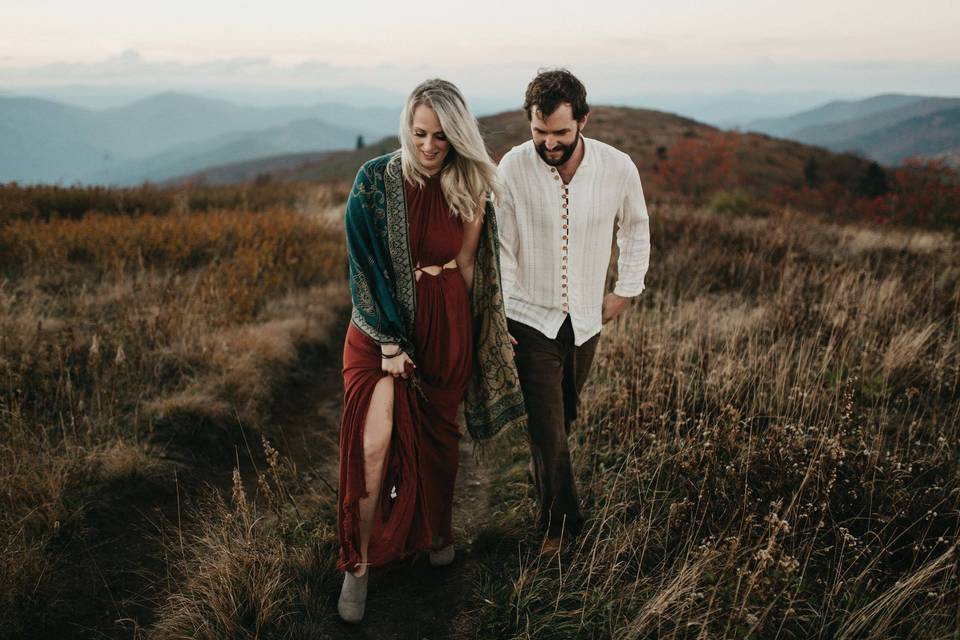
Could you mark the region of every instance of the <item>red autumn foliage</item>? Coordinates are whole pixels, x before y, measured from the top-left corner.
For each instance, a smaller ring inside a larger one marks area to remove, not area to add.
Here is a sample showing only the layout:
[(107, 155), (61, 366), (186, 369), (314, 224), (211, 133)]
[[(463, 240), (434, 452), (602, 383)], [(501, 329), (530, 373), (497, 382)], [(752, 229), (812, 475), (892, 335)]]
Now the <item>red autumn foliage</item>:
[(855, 190), (834, 181), (829, 181), (818, 187), (803, 186), (798, 189), (782, 184), (771, 189), (770, 198), (778, 206), (790, 206), (810, 211), (831, 212), (840, 219), (865, 221), (875, 224), (899, 224), (943, 228), (960, 228), (960, 173), (942, 160), (907, 159), (901, 167), (891, 170), (886, 176), (888, 186), (885, 193), (871, 196), (857, 195)]
[(735, 156), (735, 142), (730, 135), (717, 131), (706, 134), (682, 138), (666, 150), (666, 158), (659, 160), (655, 166), (657, 176), (664, 191), (680, 194), (691, 197), (696, 201), (701, 201), (708, 195), (718, 190), (732, 188), (734, 184)]
[(960, 173), (942, 160), (927, 160), (911, 158), (907, 160), (893, 174), (894, 188), (886, 196), (890, 221), (927, 226), (937, 226), (960, 227)]

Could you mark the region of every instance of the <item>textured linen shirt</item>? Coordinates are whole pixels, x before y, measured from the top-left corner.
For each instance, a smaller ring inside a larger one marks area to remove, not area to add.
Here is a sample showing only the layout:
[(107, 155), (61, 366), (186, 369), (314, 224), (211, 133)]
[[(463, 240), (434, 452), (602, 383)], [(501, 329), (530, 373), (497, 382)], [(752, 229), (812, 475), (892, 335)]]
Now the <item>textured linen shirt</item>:
[(628, 155), (602, 142), (581, 136), (584, 147), (583, 159), (568, 186), (564, 184), (557, 169), (546, 164), (538, 155), (532, 140), (515, 147), (501, 159), (499, 173), (503, 188), (497, 208), (501, 255), (502, 281), (507, 317), (537, 329), (549, 338), (555, 338), (567, 316), (571, 317), (575, 343), (579, 346), (601, 331), (605, 280), (611, 257), (614, 226), (617, 222), (618, 277), (613, 293), (625, 297), (632, 297), (642, 293), (649, 262), (650, 244), (649, 219), (637, 169)]

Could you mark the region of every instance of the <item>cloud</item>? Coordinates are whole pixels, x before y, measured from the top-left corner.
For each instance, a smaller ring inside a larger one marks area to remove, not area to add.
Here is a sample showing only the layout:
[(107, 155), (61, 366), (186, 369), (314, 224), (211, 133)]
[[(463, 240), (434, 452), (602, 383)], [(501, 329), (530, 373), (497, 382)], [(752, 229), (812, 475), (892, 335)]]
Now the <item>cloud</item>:
[[(7, 91), (66, 85), (123, 86), (157, 90), (174, 88), (214, 90), (225, 87), (268, 87), (309, 90), (355, 86), (375, 87), (403, 94), (425, 77), (445, 77), (459, 84), (464, 91), (475, 96), (514, 96), (541, 66), (567, 65), (584, 80), (593, 95), (626, 95), (639, 93), (688, 91), (717, 92), (738, 90), (767, 91), (834, 91), (864, 93), (907, 92), (947, 95), (960, 94), (960, 77), (953, 62), (920, 62), (877, 60), (849, 61), (790, 61), (774, 56), (755, 56), (745, 61), (677, 62), (673, 57), (657, 53), (665, 44), (653, 38), (619, 39), (615, 47), (636, 53), (617, 57), (617, 62), (599, 60), (576, 49), (565, 59), (546, 56), (512, 58), (525, 61), (507, 64), (478, 63), (462, 64), (450, 60), (432, 65), (417, 64), (339, 65), (320, 59), (309, 59), (283, 65), (268, 57), (233, 57), (194, 62), (148, 59), (132, 48), (93, 63), (56, 63), (33, 67), (0, 67), (0, 83)], [(530, 43), (515, 43), (512, 53), (532, 54)]]
[(69, 63), (61, 62), (32, 67), (0, 67), (0, 83), (10, 86), (36, 85), (121, 83), (129, 85), (152, 84), (159, 82), (188, 83), (221, 83), (236, 80), (245, 76), (268, 77), (275, 68), (271, 59), (263, 57), (243, 57), (188, 63), (176, 61), (151, 61), (146, 59), (136, 50), (128, 49), (119, 54), (94, 63)]

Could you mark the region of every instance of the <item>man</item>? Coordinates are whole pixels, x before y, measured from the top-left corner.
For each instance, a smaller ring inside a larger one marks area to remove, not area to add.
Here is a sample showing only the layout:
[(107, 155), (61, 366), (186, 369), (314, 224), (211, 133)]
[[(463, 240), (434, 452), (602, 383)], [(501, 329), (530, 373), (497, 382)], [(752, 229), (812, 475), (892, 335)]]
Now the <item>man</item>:
[[(510, 332), (515, 341), (516, 361), (527, 410), (533, 474), (540, 498), (540, 521), (546, 530), (545, 551), (558, 549), (562, 535), (575, 535), (583, 525), (566, 436), (577, 412), (578, 398), (593, 360), (602, 324), (618, 317), (632, 298), (642, 292), (649, 259), (649, 221), (638, 172), (628, 155), (608, 145), (581, 135), (590, 115), (584, 85), (567, 70), (541, 71), (526, 89), (524, 107), (533, 138), (505, 154), (499, 167), (504, 190), (498, 208), (503, 289)], [(619, 251), (618, 279), (612, 292), (604, 293), (615, 221)]]

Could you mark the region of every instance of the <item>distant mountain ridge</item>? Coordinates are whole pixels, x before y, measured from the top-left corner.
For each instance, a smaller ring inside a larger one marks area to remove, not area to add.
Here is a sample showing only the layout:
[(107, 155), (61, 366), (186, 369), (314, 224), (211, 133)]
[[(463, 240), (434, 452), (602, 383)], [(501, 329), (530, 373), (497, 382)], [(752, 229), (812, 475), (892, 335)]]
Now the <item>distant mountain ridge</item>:
[[(730, 160), (736, 174), (736, 183), (729, 188), (744, 189), (759, 198), (767, 198), (778, 187), (801, 187), (805, 180), (805, 169), (813, 159), (821, 174), (852, 188), (866, 173), (869, 163), (863, 159), (761, 134), (724, 131), (682, 116), (654, 110), (594, 105), (584, 135), (613, 145), (628, 154), (637, 165), (646, 190), (662, 182), (664, 163), (671, 157), (682, 158), (683, 148), (691, 143), (697, 144), (727, 146)], [(244, 164), (242, 168), (221, 167), (176, 179), (176, 183), (195, 181), (235, 183), (251, 177), (284, 182), (327, 182), (350, 183), (365, 160), (396, 150), (398, 145), (397, 137), (389, 137), (358, 150), (332, 152), (316, 159), (297, 157), (279, 157)], [(522, 111), (510, 111), (478, 119), (488, 148), (496, 161), (513, 146), (525, 143), (530, 137), (529, 124)]]
[(833, 101), (816, 108), (802, 111), (787, 117), (763, 119), (749, 123), (746, 128), (752, 131), (757, 131), (780, 137), (790, 137), (797, 132), (812, 127), (834, 123), (854, 121), (885, 111), (913, 104), (924, 99), (924, 96), (899, 94), (884, 94), (860, 100), (851, 100)]
[(84, 177), (84, 182), (115, 184), (138, 184), (146, 181), (161, 182), (187, 172), (194, 172), (208, 167), (285, 154), (325, 151), (355, 147), (358, 136), (375, 137), (375, 133), (366, 129), (347, 129), (332, 126), (316, 118), (298, 120), (267, 129), (222, 134), (213, 138), (178, 145), (142, 160), (126, 162), (117, 173), (92, 173)]
[[(324, 151), (355, 146), (357, 136), (378, 137), (396, 130), (399, 110), (376, 108), (356, 108), (337, 103), (323, 103), (305, 107), (250, 107), (184, 93), (166, 92), (117, 108), (91, 110), (34, 98), (0, 97), (0, 182), (86, 182), (108, 180), (113, 184), (128, 184), (132, 181), (155, 180), (195, 170), (201, 160), (217, 163), (245, 160), (261, 155), (303, 151)], [(146, 167), (165, 167), (161, 176), (143, 172)], [(321, 136), (321, 122), (328, 137)], [(178, 157), (185, 163), (175, 166)], [(243, 148), (243, 141), (249, 142), (249, 148)]]
[(873, 130), (843, 141), (837, 146), (845, 149), (863, 151), (879, 162), (892, 165), (900, 163), (909, 157), (932, 158), (943, 158), (950, 162), (953, 154), (960, 153), (960, 103), (957, 107), (937, 111), (933, 113), (904, 120), (886, 128)]
[(259, 179), (272, 180), (276, 175), (297, 169), (303, 166), (320, 161), (337, 152), (311, 152), (309, 153), (285, 154), (203, 168), (190, 174), (176, 176), (163, 182), (163, 186), (196, 185), (230, 185), (253, 182)]
[(911, 120), (960, 106), (960, 98), (926, 98), (911, 103), (877, 112), (867, 116), (803, 128), (795, 132), (797, 137), (809, 143), (828, 146), (838, 140), (848, 140)]
[(837, 152), (848, 151), (860, 153), (883, 164), (896, 165), (909, 157), (944, 158), (950, 161), (960, 153), (960, 132), (957, 128), (955, 110), (960, 107), (960, 98), (887, 94), (859, 101), (834, 102), (822, 107), (784, 118), (756, 121), (748, 128), (769, 134), (827, 148)]

